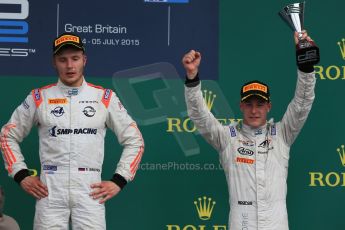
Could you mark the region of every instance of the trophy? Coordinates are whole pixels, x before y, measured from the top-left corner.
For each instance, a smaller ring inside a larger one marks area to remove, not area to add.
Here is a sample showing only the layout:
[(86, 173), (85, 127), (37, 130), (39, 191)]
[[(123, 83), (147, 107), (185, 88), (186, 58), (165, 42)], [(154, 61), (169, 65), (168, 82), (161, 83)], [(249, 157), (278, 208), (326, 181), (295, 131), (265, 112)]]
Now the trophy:
[(319, 49), (313, 41), (308, 41), (302, 38), (302, 32), (304, 28), (304, 14), (305, 2), (301, 3), (296, 3), (290, 4), (284, 7), (279, 13), (282, 19), (295, 31), (299, 33), (298, 39), (299, 39), (298, 43), (296, 47), (296, 59), (297, 65), (313, 65), (318, 63), (320, 59), (319, 53)]

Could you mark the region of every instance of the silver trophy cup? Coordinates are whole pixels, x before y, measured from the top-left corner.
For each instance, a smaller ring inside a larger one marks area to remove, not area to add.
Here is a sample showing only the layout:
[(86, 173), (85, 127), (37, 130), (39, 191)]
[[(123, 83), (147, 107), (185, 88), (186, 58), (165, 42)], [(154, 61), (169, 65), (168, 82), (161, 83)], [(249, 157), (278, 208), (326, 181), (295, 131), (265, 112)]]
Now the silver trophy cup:
[(309, 65), (313, 65), (319, 62), (319, 49), (314, 42), (310, 42), (302, 38), (302, 32), (304, 29), (304, 18), (305, 2), (301, 3), (296, 3), (290, 4), (284, 7), (279, 13), (281, 17), (290, 27), (294, 31), (298, 32), (299, 36), (299, 41), (296, 48), (297, 56), (296, 55), (297, 61), (296, 59), (298, 65), (306, 64)]

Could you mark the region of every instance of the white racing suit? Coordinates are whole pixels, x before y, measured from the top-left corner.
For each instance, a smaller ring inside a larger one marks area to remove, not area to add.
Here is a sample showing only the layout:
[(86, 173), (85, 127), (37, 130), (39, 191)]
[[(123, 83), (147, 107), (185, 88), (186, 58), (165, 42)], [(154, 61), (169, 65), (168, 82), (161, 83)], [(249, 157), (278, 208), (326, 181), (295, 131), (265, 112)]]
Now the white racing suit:
[(313, 103), (314, 95), (315, 78), (314, 73), (304, 73), (298, 70), (298, 77), (295, 95), (281, 121), (276, 123), (269, 121), (262, 127), (255, 129), (240, 123), (223, 126), (218, 122), (207, 108), (204, 102), (201, 91), (201, 83), (193, 87), (185, 87), (185, 95), (189, 116), (205, 139), (219, 152), (220, 161), (224, 169), (228, 185), (230, 206), (229, 229), (234, 230), (288, 230), (288, 218), (286, 206), (288, 164), (290, 147), (297, 136), (306, 120)]
[(30, 131), (33, 125), (37, 125), (39, 137), (39, 153), (41, 165), (41, 172), (40, 179), (48, 188), (49, 197), (37, 200), (34, 224), (34, 229), (68, 229), (69, 219), (71, 219), (73, 229), (106, 229), (104, 204), (99, 204), (99, 200), (95, 200), (89, 196), (91, 190), (90, 185), (97, 182), (101, 182), (101, 176), (104, 153), (104, 139), (107, 127), (111, 129), (116, 134), (118, 141), (124, 148), (115, 172), (116, 178), (112, 181), (123, 185), (133, 179), (140, 162), (144, 148), (144, 143), (140, 132), (136, 125), (113, 91), (89, 84), (84, 80), (81, 87), (67, 87), (60, 82), (32, 91), (25, 100), (14, 112), (8, 123), (2, 128), (1, 137), (1, 147), (6, 168), (11, 176), (16, 179), (16, 174), (27, 169), (19, 144)]

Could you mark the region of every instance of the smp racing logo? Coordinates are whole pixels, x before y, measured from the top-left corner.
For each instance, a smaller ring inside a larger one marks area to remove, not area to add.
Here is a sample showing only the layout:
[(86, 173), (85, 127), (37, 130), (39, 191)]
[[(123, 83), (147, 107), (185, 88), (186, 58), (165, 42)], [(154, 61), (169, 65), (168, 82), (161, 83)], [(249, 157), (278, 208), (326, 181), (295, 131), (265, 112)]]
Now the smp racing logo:
[(188, 224), (184, 226), (176, 225), (178, 224), (171, 224), (167, 225), (166, 224), (167, 230), (227, 230), (226, 225), (210, 224), (205, 223), (205, 221), (209, 221), (212, 217), (213, 212), (216, 204), (217, 203), (211, 199), (213, 198), (208, 198), (205, 196), (201, 197), (194, 201), (195, 211), (196, 214), (197, 212), (198, 218), (204, 223), (195, 225), (191, 224)]
[[(312, 187), (326, 187), (324, 186), (333, 187), (345, 187), (345, 172), (329, 172), (325, 173), (321, 172), (309, 172), (310, 178), (310, 182), (309, 186)], [(342, 167), (345, 167), (345, 150), (344, 145), (342, 145), (336, 149), (337, 155), (339, 156), (340, 162)]]
[(61, 128), (57, 128), (57, 126), (55, 126), (49, 129), (49, 136), (54, 137), (56, 137), (60, 135), (66, 135), (73, 134), (77, 135), (82, 134), (91, 134), (96, 135), (97, 133), (97, 129), (91, 128), (82, 128), (70, 129), (66, 128), (62, 129)]
[[(167, 118), (168, 128), (167, 127), (167, 132), (171, 133), (178, 132), (185, 132), (192, 133), (196, 131), (197, 129), (189, 117), (185, 119), (176, 118), (170, 117), (171, 118)], [(207, 107), (209, 111), (211, 111), (214, 104), (217, 96), (212, 91), (204, 90), (203, 91), (203, 97)], [(234, 122), (238, 122), (242, 119), (226, 118), (217, 118), (217, 119), (221, 124), (226, 125), (227, 125)]]
[(19, 48), (15, 46), (18, 45), (26, 44), (29, 42), (28, 35), (29, 29), (29, 25), (26, 20), (29, 15), (29, 4), (28, 0), (0, 0), (0, 56), (19, 57), (27, 57), (31, 53), (35, 53), (35, 49), (22, 48), (22, 46)]
[[(327, 80), (325, 79), (332, 80), (339, 80), (337, 79), (345, 80), (345, 66), (331, 65), (327, 66), (314, 66), (316, 76), (317, 76), (322, 80)], [(344, 61), (345, 59), (345, 38), (343, 38), (336, 43), (339, 48), (339, 55)]]

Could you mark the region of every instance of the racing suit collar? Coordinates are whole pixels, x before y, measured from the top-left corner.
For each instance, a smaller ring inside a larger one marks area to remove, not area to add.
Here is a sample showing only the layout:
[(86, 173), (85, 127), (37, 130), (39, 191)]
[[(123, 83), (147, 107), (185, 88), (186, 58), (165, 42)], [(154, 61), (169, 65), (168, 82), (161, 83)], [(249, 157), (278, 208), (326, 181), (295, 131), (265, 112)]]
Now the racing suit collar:
[(59, 78), (57, 85), (61, 90), (65, 96), (75, 96), (81, 93), (83, 89), (87, 86), (87, 81), (86, 83), (85, 78), (83, 78), (83, 82), (81, 86), (79, 87), (71, 87), (67, 86), (61, 82), (61, 81)]

